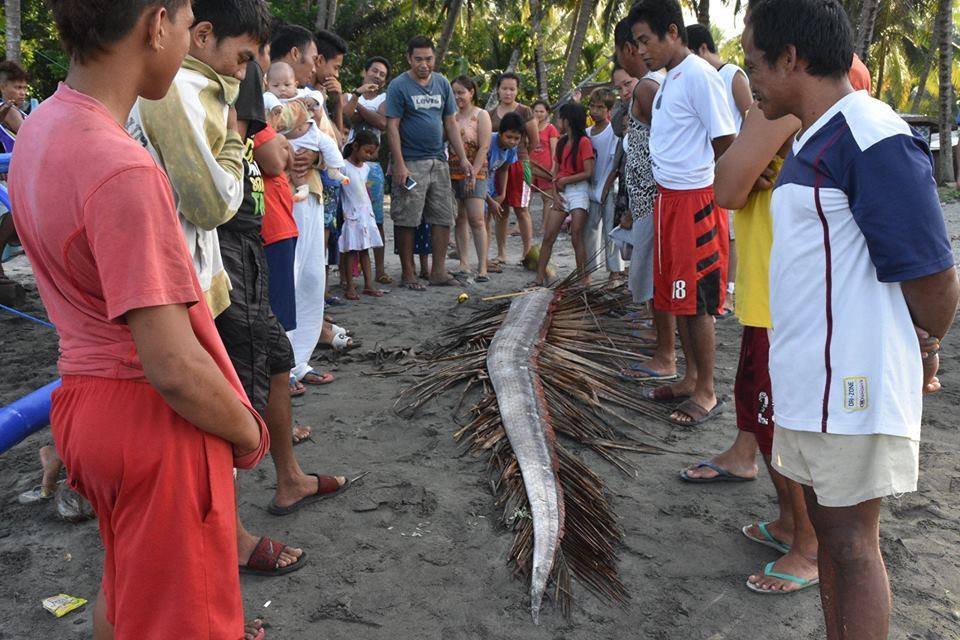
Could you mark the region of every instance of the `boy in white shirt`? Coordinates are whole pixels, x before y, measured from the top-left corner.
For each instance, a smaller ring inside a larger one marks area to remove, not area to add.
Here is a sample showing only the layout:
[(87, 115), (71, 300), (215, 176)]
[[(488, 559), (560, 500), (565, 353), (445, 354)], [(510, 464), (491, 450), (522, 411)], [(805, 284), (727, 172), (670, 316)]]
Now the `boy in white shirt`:
[(615, 91), (601, 86), (591, 93), (589, 103), (590, 114), (595, 123), (588, 131), (595, 153), (595, 162), (593, 176), (590, 185), (590, 202), (589, 215), (584, 232), (584, 242), (586, 246), (588, 257), (592, 256), (591, 265), (599, 269), (601, 250), (611, 279), (616, 279), (622, 276), (624, 267), (619, 251), (608, 236), (616, 225), (615, 212), (616, 197), (610, 194), (617, 176), (616, 155), (621, 139), (614, 132), (610, 119), (611, 112), (617, 101)]
[(715, 330), (713, 316), (723, 314), (729, 253), (727, 212), (716, 205), (713, 191), (714, 163), (733, 141), (736, 131), (721, 78), (710, 64), (689, 52), (681, 8), (677, 0), (643, 0), (634, 6), (628, 17), (638, 50), (653, 70), (665, 69), (667, 74), (654, 100), (650, 139), (650, 152), (658, 193), (654, 206), (654, 308), (676, 315), (687, 365), (683, 378), (675, 384), (650, 391), (649, 399), (664, 402), (684, 400), (669, 417), (675, 424), (687, 426), (700, 424), (721, 414), (723, 407), (714, 390)]

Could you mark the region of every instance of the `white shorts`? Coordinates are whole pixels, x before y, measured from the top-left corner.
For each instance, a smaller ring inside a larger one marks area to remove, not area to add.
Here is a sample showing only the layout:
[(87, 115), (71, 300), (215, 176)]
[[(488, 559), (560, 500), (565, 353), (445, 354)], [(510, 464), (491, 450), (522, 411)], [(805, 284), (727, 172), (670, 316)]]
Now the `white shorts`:
[(590, 185), (589, 181), (584, 181), (567, 185), (561, 193), (562, 201), (564, 205), (564, 210), (568, 213), (576, 209), (589, 210), (590, 204), (589, 191), (590, 193)]
[(919, 441), (903, 437), (884, 435), (843, 435), (788, 430), (777, 425), (774, 432), (772, 462), (775, 469), (791, 480), (813, 488), (819, 504), (826, 507), (850, 507), (872, 499), (916, 491), (919, 471)]

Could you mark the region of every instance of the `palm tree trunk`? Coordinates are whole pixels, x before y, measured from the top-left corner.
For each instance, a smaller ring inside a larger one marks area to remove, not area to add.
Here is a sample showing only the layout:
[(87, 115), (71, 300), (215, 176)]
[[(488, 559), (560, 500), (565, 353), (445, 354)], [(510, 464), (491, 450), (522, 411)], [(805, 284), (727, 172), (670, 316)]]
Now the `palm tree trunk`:
[(561, 95), (566, 93), (573, 84), (583, 46), (594, 8), (594, 0), (581, 0), (579, 12), (570, 45), (570, 50), (566, 62), (560, 88)]
[(542, 22), (543, 18), (543, 9), (540, 0), (529, 0), (531, 19), (531, 24), (534, 41), (534, 58), (537, 87), (537, 92), (540, 99), (544, 100), (548, 100), (548, 92), (546, 68), (544, 57), (543, 36)]
[(937, 28), (939, 37), (939, 132), (940, 138), (939, 167), (938, 178), (941, 183), (954, 180), (953, 154), (952, 137), (951, 133), (953, 122), (953, 89), (951, 80), (953, 27), (952, 20), (952, 0), (938, 0), (937, 19)]
[(881, 94), (885, 78), (887, 55), (887, 40), (883, 40), (881, 45), (880, 54), (880, 60), (877, 79), (875, 89), (875, 98), (880, 99)]
[(335, 25), (337, 15), (338, 7), (338, 0), (328, 0), (327, 17), (327, 24), (326, 28), (329, 30), (333, 30)]
[(325, 29), (328, 21), (328, 0), (318, 0), (317, 12), (315, 22), (315, 30)]
[(699, 24), (708, 27), (710, 26), (710, 0), (699, 0), (697, 7), (697, 19)]
[(855, 51), (862, 61), (866, 64), (868, 57), (869, 48), (872, 41), (874, 29), (879, 11), (880, 7), (880, 0), (864, 0), (862, 5), (858, 23), (858, 28), (856, 36)]
[(925, 93), (928, 80), (935, 58), (934, 53), (939, 46), (940, 34), (939, 35), (940, 22), (933, 16), (934, 21), (928, 54), (925, 59), (924, 66), (918, 80), (918, 85), (917, 90), (911, 105), (910, 112), (914, 114), (919, 113), (920, 106)]
[(6, 34), (6, 59), (14, 61), (19, 64), (21, 61), (21, 4), (20, 0), (5, 0)]
[(449, 0), (447, 11), (447, 16), (436, 49), (436, 67), (439, 67), (452, 39), (460, 14), (463, 3), (463, 0)]

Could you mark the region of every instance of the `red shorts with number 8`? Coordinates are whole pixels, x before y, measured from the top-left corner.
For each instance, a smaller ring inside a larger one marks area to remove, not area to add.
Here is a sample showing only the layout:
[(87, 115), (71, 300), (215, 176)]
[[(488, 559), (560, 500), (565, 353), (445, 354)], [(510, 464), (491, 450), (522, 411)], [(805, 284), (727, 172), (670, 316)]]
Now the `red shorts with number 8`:
[(677, 316), (722, 315), (725, 298), (729, 252), (728, 219), (727, 212), (716, 205), (713, 186), (694, 190), (673, 190), (658, 186), (658, 193), (654, 205), (654, 305), (656, 310), (667, 312)]

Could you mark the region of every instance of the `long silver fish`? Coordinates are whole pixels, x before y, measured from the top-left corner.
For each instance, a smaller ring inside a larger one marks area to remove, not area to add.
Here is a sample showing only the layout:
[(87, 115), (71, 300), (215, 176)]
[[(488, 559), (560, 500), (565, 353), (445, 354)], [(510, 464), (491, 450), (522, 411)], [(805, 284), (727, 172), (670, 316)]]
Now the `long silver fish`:
[(543, 596), (564, 531), (564, 511), (562, 490), (557, 475), (558, 463), (554, 447), (555, 435), (550, 424), (542, 389), (536, 367), (539, 345), (549, 326), (549, 309), (554, 296), (551, 290), (542, 289), (522, 296), (513, 301), (503, 324), (490, 343), (487, 356), (487, 368), (496, 396), (503, 424), (520, 468), (533, 522), (534, 544), (530, 591), (532, 620), (538, 625)]

